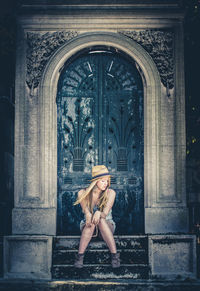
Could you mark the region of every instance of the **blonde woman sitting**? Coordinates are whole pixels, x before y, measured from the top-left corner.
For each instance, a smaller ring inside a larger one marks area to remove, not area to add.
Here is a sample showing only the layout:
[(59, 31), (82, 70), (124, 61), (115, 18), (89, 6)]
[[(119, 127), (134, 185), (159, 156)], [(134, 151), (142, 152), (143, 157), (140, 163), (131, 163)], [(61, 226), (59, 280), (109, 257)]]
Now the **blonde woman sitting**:
[(80, 204), (85, 215), (85, 219), (81, 221), (80, 225), (81, 235), (78, 254), (76, 256), (74, 266), (78, 268), (82, 268), (83, 266), (84, 253), (90, 241), (93, 236), (95, 230), (100, 232), (103, 239), (106, 243), (111, 253), (111, 263), (113, 268), (118, 268), (120, 265), (119, 253), (117, 253), (116, 246), (113, 234), (115, 230), (115, 223), (112, 218), (112, 207), (114, 203), (116, 194), (114, 190), (109, 189), (110, 185), (110, 175), (107, 168), (103, 165), (97, 165), (92, 168), (92, 178), (91, 183), (88, 188), (82, 189), (78, 192), (78, 196), (77, 200), (74, 205)]

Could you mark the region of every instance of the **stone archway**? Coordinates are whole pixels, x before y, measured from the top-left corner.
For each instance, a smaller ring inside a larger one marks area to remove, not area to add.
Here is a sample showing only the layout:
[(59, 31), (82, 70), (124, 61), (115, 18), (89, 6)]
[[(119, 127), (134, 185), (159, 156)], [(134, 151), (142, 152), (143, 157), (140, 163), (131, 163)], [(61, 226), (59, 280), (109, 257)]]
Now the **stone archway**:
[(121, 35), (112, 33), (93, 33), (91, 34), (84, 34), (75, 38), (58, 50), (50, 60), (46, 68), (41, 82), (40, 93), (40, 106), (39, 104), (41, 125), (40, 130), (41, 149), (40, 170), (40, 182), (44, 197), (47, 196), (53, 198), (49, 204), (53, 203), (55, 208), (57, 181), (57, 156), (56, 158), (57, 150), (56, 146), (57, 144), (56, 102), (57, 84), (59, 77), (59, 73), (67, 59), (79, 51), (90, 46), (103, 45), (108, 47), (111, 46), (124, 52), (130, 56), (137, 64), (143, 78), (144, 88), (144, 176), (144, 191), (145, 207), (148, 207), (150, 201), (156, 197), (159, 186), (159, 174), (157, 170), (159, 162), (159, 151), (157, 146), (159, 143), (159, 111), (161, 91), (161, 84), (159, 74), (155, 65), (151, 58), (142, 47), (135, 42)]

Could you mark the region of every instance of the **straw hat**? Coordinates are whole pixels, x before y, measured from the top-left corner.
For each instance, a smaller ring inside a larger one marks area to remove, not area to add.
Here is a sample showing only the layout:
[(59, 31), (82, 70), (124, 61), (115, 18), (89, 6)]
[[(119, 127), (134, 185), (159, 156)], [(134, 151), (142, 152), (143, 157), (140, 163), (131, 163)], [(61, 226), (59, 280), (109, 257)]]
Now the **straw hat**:
[(102, 165), (97, 165), (93, 167), (92, 170), (92, 180), (90, 181), (93, 181), (100, 178), (105, 176), (109, 176), (110, 177), (109, 171), (108, 170), (106, 166)]
[(109, 172), (106, 166), (102, 165), (95, 165), (97, 166), (93, 166), (92, 171), (92, 176), (91, 183), (87, 189), (86, 191), (89, 192), (95, 185), (98, 181), (99, 180), (105, 177), (108, 177), (109, 178), (108, 181), (108, 187), (110, 187), (110, 176)]
[[(92, 168), (92, 177), (90, 185), (86, 188), (85, 192), (81, 198), (81, 200), (85, 198), (90, 192), (99, 180), (105, 178), (103, 177), (108, 177), (108, 189), (110, 186), (110, 175), (108, 169), (103, 165), (97, 165)], [(79, 198), (75, 203), (74, 205), (78, 204), (80, 200)]]

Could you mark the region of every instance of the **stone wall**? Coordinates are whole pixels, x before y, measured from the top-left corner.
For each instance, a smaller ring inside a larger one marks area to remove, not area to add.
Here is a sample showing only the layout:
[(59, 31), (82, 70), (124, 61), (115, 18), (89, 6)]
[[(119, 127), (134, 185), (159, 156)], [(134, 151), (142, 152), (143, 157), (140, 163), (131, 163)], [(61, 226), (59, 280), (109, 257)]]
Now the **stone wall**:
[[(112, 4), (108, 1), (100, 4), (76, 1), (65, 5), (40, 1), (36, 4), (25, 1), (18, 20), (18, 33), (16, 75), (15, 143), (15, 206), (12, 217), (13, 236), (5, 238), (5, 276), (11, 277), (36, 278), (51, 278), (49, 269), (51, 254), (50, 246), (51, 242), (51, 236), (56, 235), (57, 179), (57, 114), (56, 101), (57, 85), (61, 69), (67, 60), (74, 54), (86, 48), (98, 45), (110, 46), (119, 49), (130, 56), (137, 65), (143, 77), (144, 95), (144, 168), (145, 233), (156, 234), (174, 233), (181, 232), (188, 233), (188, 211), (186, 206), (185, 183), (185, 128), (184, 73), (183, 40), (183, 15), (176, 1), (144, 1), (143, 6), (138, 5), (138, 1), (125, 1)], [(38, 260), (33, 257), (38, 246), (42, 257)], [(32, 265), (26, 271), (26, 267), (31, 261)], [(26, 252), (30, 252), (30, 257), (26, 257)], [(43, 258), (45, 251), (47, 258)], [(183, 246), (178, 243), (178, 248)]]

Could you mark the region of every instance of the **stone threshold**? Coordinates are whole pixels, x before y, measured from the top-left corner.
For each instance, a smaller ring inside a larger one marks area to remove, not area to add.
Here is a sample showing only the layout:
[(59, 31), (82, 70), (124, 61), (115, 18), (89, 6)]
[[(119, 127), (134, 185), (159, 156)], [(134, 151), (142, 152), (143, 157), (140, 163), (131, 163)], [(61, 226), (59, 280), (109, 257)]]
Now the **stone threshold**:
[(61, 280), (38, 280), (16, 279), (6, 279), (0, 278), (0, 291), (37, 291), (42, 290), (40, 291), (52, 290), (56, 291), (69, 290), (86, 291), (95, 290), (95, 291), (100, 290), (110, 291), (115, 290), (119, 291), (126, 290), (137, 290), (144, 291), (142, 290), (157, 291), (163, 291), (161, 290), (170, 291), (200, 291), (200, 279), (194, 280), (189, 279), (183, 280), (150, 280), (152, 279), (144, 280), (123, 279), (107, 280)]

